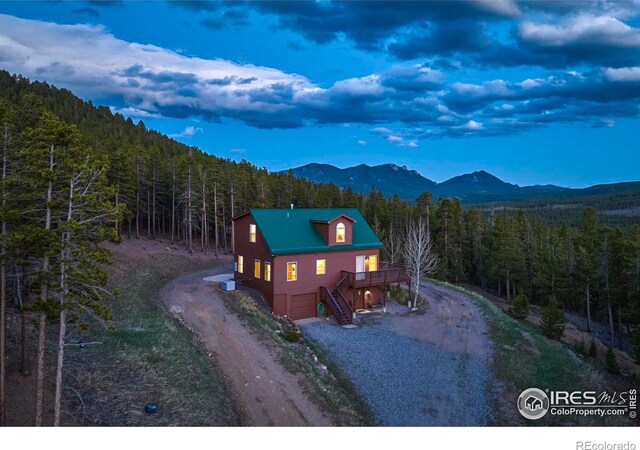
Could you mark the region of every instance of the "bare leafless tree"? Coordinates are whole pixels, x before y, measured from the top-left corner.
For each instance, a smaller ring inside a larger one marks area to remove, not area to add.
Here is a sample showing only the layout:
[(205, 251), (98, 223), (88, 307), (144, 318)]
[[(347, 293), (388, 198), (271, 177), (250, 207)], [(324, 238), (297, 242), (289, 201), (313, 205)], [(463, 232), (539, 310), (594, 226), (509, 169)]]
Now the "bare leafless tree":
[(389, 263), (394, 264), (399, 263), (402, 257), (403, 233), (399, 228), (391, 224), (388, 234), (386, 237), (385, 242), (384, 252), (385, 258)]
[(405, 265), (411, 277), (414, 281), (415, 293), (412, 303), (413, 309), (417, 306), (421, 277), (428, 276), (436, 271), (438, 263), (438, 258), (433, 249), (430, 229), (427, 221), (421, 217), (416, 220), (407, 222), (402, 248), (402, 254)]

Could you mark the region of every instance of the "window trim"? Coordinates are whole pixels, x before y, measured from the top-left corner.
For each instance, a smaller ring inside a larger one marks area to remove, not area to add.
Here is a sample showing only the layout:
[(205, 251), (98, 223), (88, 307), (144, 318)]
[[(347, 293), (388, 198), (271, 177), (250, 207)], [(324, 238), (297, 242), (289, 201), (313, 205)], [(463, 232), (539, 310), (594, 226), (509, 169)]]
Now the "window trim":
[[(290, 261), (292, 262), (287, 262), (287, 272), (286, 277), (288, 282), (295, 281), (297, 281), (297, 277), (298, 275), (297, 266), (298, 262), (296, 261)], [(295, 266), (295, 278), (293, 279), (289, 279), (289, 266), (290, 264), (294, 264)]]
[[(336, 243), (346, 243), (346, 227), (344, 223), (342, 222), (338, 222), (340, 223), (336, 224), (335, 231), (335, 235)], [(339, 239), (340, 233), (339, 235), (339, 231), (340, 227), (342, 230), (342, 240)]]
[(262, 268), (261, 267), (261, 260), (257, 259), (254, 259), (254, 278), (256, 278), (260, 279), (261, 277)]
[(249, 229), (249, 242), (252, 243), (256, 243), (257, 239), (257, 229), (256, 224), (250, 224)]
[[(316, 259), (316, 275), (326, 275), (327, 269), (327, 260), (326, 258), (322, 258), (320, 259)], [(318, 272), (318, 264), (320, 261), (324, 261), (324, 271), (321, 273)]]
[(244, 260), (243, 255), (237, 255), (237, 272), (242, 274), (243, 273), (244, 265)]
[(271, 272), (271, 262), (267, 261), (265, 261), (264, 266), (264, 280), (268, 282), (271, 282), (272, 275)]

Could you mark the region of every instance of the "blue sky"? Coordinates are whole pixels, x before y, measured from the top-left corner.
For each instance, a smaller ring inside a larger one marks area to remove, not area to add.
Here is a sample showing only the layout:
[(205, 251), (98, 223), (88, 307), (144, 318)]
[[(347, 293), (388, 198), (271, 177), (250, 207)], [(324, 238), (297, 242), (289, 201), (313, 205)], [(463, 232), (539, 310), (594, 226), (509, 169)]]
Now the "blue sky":
[(484, 169), (507, 181), (523, 185), (549, 183), (573, 187), (640, 179), (640, 1), (471, 0), (450, 2), (218, 2), (214, 1), (140, 2), (97, 1), (77, 2), (0, 2), (0, 68), (64, 87), (86, 99), (101, 104), (207, 152), (277, 170), (319, 161), (343, 167), (362, 163), (406, 165), (439, 182), (456, 175)]

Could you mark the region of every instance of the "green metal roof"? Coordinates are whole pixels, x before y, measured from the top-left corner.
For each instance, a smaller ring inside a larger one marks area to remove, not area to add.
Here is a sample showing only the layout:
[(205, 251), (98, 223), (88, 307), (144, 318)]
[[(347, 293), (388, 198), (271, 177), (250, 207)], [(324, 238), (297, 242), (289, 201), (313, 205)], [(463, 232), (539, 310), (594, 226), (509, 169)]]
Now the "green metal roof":
[[(251, 214), (255, 220), (273, 255), (335, 251), (366, 248), (379, 248), (383, 246), (381, 242), (357, 208), (300, 208), (298, 209), (250, 209)], [(352, 244), (340, 244), (329, 247), (312, 222), (313, 220), (328, 221), (342, 214), (354, 219)]]

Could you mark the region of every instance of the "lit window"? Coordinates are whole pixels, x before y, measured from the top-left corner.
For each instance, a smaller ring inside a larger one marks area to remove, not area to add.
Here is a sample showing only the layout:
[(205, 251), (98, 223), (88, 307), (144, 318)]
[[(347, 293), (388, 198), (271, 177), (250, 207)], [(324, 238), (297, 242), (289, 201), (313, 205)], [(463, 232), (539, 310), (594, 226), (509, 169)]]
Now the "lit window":
[(237, 272), (239, 273), (243, 273), (243, 257), (244, 256), (238, 255), (237, 264)]
[(377, 271), (377, 255), (372, 255), (367, 259), (369, 260), (368, 264), (369, 266), (368, 270), (371, 271)]
[(295, 262), (290, 262), (288, 263), (287, 264), (287, 281), (296, 281), (297, 279), (297, 263)]
[(255, 243), (256, 241), (256, 225), (254, 224), (250, 224), (250, 228), (249, 237), (250, 242)]
[(345, 225), (342, 223), (338, 223), (336, 227), (336, 242), (340, 243), (344, 243), (346, 234), (345, 229)]
[(322, 275), (326, 274), (326, 259), (319, 259), (317, 260), (316, 261), (316, 274), (318, 275)]
[(260, 260), (255, 260), (254, 263), (254, 274), (255, 278), (260, 278), (261, 274), (261, 264)]
[(264, 277), (265, 280), (267, 281), (271, 281), (271, 263), (267, 262), (265, 262)]

